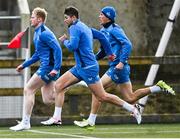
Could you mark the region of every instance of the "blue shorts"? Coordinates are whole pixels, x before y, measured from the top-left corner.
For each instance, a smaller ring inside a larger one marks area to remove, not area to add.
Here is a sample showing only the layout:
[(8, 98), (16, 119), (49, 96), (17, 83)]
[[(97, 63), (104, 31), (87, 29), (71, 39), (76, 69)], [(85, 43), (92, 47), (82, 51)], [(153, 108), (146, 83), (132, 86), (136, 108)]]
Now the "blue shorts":
[(38, 69), (36, 72), (37, 75), (40, 76), (40, 77), (44, 82), (48, 84), (49, 83), (52, 81), (56, 81), (60, 76), (60, 71), (58, 71), (58, 73), (54, 76), (53, 77), (49, 75), (49, 74), (51, 70), (46, 70)]
[(88, 67), (86, 67), (82, 68), (78, 67), (75, 66), (70, 69), (69, 71), (77, 78), (81, 81), (82, 80), (86, 82), (86, 84), (93, 84), (99, 81), (100, 80), (99, 73), (99, 66), (97, 65), (94, 66), (86, 68)]
[(116, 84), (122, 84), (130, 81), (130, 76), (129, 78), (130, 74), (130, 66), (127, 64), (125, 64), (123, 68), (124, 69), (116, 69), (114, 66), (109, 68), (106, 73)]

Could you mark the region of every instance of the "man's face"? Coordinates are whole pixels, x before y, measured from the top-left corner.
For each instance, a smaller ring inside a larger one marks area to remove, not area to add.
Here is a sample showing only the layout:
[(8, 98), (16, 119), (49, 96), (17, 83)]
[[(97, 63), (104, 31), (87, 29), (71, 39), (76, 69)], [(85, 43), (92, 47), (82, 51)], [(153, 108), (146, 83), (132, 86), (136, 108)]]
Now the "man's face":
[(109, 18), (108, 18), (101, 12), (99, 16), (99, 21), (101, 25), (105, 24), (111, 21), (110, 20)]
[(40, 22), (42, 22), (41, 18), (37, 17), (36, 14), (32, 13), (30, 20), (32, 28), (33, 27), (37, 27), (38, 26)]
[(73, 22), (73, 17), (69, 16), (65, 14), (64, 17), (64, 21), (66, 25), (70, 26)]

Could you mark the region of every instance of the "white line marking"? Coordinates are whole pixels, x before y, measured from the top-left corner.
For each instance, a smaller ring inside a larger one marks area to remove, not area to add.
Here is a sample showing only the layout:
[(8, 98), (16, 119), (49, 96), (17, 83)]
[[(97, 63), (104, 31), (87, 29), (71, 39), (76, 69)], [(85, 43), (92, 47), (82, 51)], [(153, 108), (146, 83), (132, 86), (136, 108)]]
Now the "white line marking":
[[(47, 134), (56, 135), (60, 135), (72, 137), (86, 138), (94, 138), (96, 137), (91, 137), (78, 135), (69, 134), (61, 133), (49, 132), (45, 131), (31, 130), (26, 130), (29, 132), (43, 134)], [(98, 138), (96, 138), (96, 139), (97, 139)]]
[[(101, 132), (97, 131), (98, 132), (92, 132), (95, 134), (144, 134), (152, 132), (150, 131), (145, 131), (131, 132), (125, 131), (121, 132), (123, 131), (115, 132), (107, 132), (109, 131), (105, 132)], [(153, 133), (168, 133), (166, 134), (173, 133), (180, 133), (180, 131), (153, 131)], [(79, 134), (84, 134), (82, 133), (76, 133)]]
[[(96, 129), (92, 131), (99, 131), (104, 130), (102, 131), (107, 130), (113, 130), (111, 129), (115, 130), (119, 130), (117, 131), (122, 130), (155, 130), (158, 128), (154, 127), (137, 127), (139, 128), (135, 127), (130, 128), (132, 127), (125, 128), (127, 127), (112, 128), (114, 127), (110, 128), (99, 127), (98, 126), (95, 128)], [(73, 131), (82, 131), (80, 130), (84, 131), (83, 130), (89, 131), (85, 128), (74, 128), (76, 129), (71, 129)], [(180, 130), (180, 126), (179, 128), (177, 127), (171, 127), (171, 129), (173, 129)], [(63, 129), (62, 127), (61, 131), (67, 131), (68, 130), (69, 132), (70, 129)], [(169, 130), (169, 127), (165, 128), (162, 129), (165, 129)]]
[[(119, 130), (117, 131), (122, 130), (155, 130), (158, 128), (156, 127), (126, 127), (128, 128), (124, 127), (113, 127), (115, 128), (112, 127), (106, 128), (99, 126), (97, 126), (93, 132), (97, 130), (99, 131), (104, 130), (111, 130), (109, 129), (113, 130), (111, 129), (115, 130)], [(177, 129), (175, 130), (180, 130), (180, 127), (163, 127), (163, 129), (167, 129), (169, 132), (169, 128), (174, 130)], [(80, 130), (84, 131), (83, 130), (89, 131), (87, 129), (83, 128), (75, 128), (70, 130), (75, 131), (82, 131)], [(10, 131), (9, 129), (2, 129), (1, 131), (0, 129), (0, 134), (1, 132)], [(61, 128), (61, 131), (65, 131), (68, 130), (69, 132), (70, 129)], [(48, 129), (46, 128), (40, 128), (43, 129)]]
[[(95, 128), (98, 130), (111, 130), (109, 129), (118, 130), (155, 130), (158, 128), (156, 127), (131, 127), (133, 128), (129, 127), (127, 128), (125, 127), (121, 127), (117, 128), (119, 127), (115, 128), (111, 127), (113, 128), (105, 128), (101, 127), (103, 128), (100, 127)], [(163, 127), (163, 129), (170, 129), (168, 128), (172, 129), (178, 129), (176, 130), (180, 129), (180, 127), (167, 127), (167, 128)]]

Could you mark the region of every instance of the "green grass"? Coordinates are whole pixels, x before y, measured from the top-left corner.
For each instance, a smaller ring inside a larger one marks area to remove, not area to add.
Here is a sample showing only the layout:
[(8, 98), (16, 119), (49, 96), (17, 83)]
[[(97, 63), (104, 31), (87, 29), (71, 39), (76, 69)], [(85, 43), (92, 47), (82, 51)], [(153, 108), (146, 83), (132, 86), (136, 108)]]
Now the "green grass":
[(1, 127), (0, 130), (0, 138), (89, 138), (87, 137), (96, 138), (180, 138), (180, 124), (144, 124), (140, 125), (130, 124), (124, 124), (120, 125), (96, 125), (96, 129), (92, 131), (74, 126), (72, 125), (70, 126), (68, 125), (48, 127), (42, 126), (32, 126), (31, 130), (15, 132), (8, 129), (8, 127)]

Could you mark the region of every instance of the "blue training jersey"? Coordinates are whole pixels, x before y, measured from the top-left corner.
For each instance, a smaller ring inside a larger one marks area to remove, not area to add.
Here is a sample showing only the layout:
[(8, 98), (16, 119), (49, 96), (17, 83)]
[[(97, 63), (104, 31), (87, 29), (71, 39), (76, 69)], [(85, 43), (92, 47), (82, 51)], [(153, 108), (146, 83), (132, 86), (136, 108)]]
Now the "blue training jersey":
[(41, 24), (38, 28), (35, 29), (33, 41), (34, 41), (35, 48), (35, 52), (30, 59), (24, 62), (23, 65), (24, 68), (29, 66), (34, 63), (38, 61), (40, 61), (40, 69), (45, 70), (53, 70), (59, 71), (62, 63), (62, 51), (59, 43), (52, 31), (47, 27), (46, 28), (45, 24)]
[[(110, 45), (111, 45), (113, 54), (117, 55), (116, 56), (115, 60), (113, 61), (109, 61), (109, 65), (111, 66), (115, 66), (120, 62), (124, 63), (122, 64), (126, 64), (128, 63), (128, 59), (130, 55), (132, 49), (132, 45), (130, 41), (126, 35), (121, 27), (116, 24), (113, 24), (108, 27), (109, 28), (105, 28), (103, 27), (100, 31), (108, 38)], [(104, 52), (102, 50), (102, 53), (99, 52), (97, 55), (97, 57), (101, 57), (101, 58), (105, 56)]]
[[(104, 34), (98, 30), (94, 28), (91, 28), (93, 36), (93, 39), (95, 39), (99, 41), (101, 45), (100, 48), (102, 52), (103, 50), (104, 56), (108, 55), (112, 55), (113, 53), (111, 47), (111, 46), (108, 40)], [(96, 56), (96, 60), (100, 59), (98, 58), (100, 57), (97, 58)]]
[(69, 50), (74, 52), (75, 62), (76, 60), (76, 66), (81, 68), (86, 67), (86, 68), (94, 66), (97, 66), (98, 63), (97, 62), (95, 56), (93, 52), (93, 37), (91, 29), (86, 25), (78, 19), (78, 20), (75, 21), (69, 28), (70, 39), (63, 42), (64, 44)]

